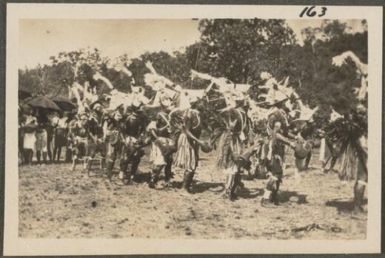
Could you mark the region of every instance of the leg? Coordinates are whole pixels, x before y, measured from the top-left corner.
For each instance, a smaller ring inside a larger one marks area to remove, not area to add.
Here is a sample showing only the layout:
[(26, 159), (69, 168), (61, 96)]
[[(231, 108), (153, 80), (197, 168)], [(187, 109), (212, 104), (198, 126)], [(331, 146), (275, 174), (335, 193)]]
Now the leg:
[(137, 155), (133, 156), (131, 163), (131, 172), (130, 172), (132, 179), (135, 179), (137, 175), (137, 171), (140, 163), (141, 157), (140, 155)]
[(184, 189), (189, 193), (193, 193), (192, 189), (191, 188), (191, 184), (192, 184), (195, 171), (186, 170), (184, 173), (183, 186)]
[(326, 169), (327, 165), (331, 159), (331, 157), (328, 157), (326, 160), (322, 161), (322, 169), (324, 173), (328, 173), (328, 169), (327, 168)]
[(41, 152), (42, 151), (38, 150), (36, 152), (37, 163), (40, 164), (41, 162)]
[(24, 149), (23, 147), (22, 152), (22, 153), (24, 157), (24, 164), (29, 164), (29, 151), (28, 149)]
[(309, 167), (310, 161), (312, 156), (312, 152), (310, 151), (307, 156), (305, 161), (305, 165), (304, 169), (307, 170)]
[(112, 172), (116, 158), (117, 147), (116, 146), (112, 146), (109, 142), (107, 147), (106, 162), (106, 173), (109, 180), (111, 180), (112, 176)]
[(19, 144), (18, 149), (20, 153), (21, 159), (21, 164), (25, 165), (23, 164), (25, 164), (25, 160), (24, 147), (23, 138), (20, 134), (20, 129), (19, 131)]
[(239, 172), (235, 166), (231, 168), (228, 168), (226, 171), (227, 176), (226, 177), (226, 185), (225, 196), (229, 198), (230, 200), (234, 200), (236, 198), (235, 193), (236, 188), (239, 184), (241, 179), (240, 180), (240, 176)]
[(272, 197), (272, 193), (274, 189), (274, 181), (271, 175), (266, 185), (264, 192), (264, 194), (261, 200), (261, 204), (263, 205), (267, 202), (271, 201)]
[(298, 183), (301, 179), (300, 171), (304, 170), (303, 169), (303, 166), (304, 160), (302, 159), (295, 158), (295, 164), (296, 166), (294, 174), (295, 178), (295, 179)]
[(159, 179), (159, 175), (164, 166), (165, 165), (154, 165), (151, 172), (151, 177), (149, 183), (148, 181), (148, 186), (151, 188), (155, 188), (156, 185)]
[(331, 163), (330, 166), (329, 171), (332, 170), (330, 171), (334, 171), (334, 167), (336, 163), (337, 159), (336, 155), (335, 157), (334, 155), (331, 159)]
[(32, 154), (30, 154), (32, 150), (28, 149), (23, 149), (23, 151), (25, 163), (26, 164), (28, 165), (31, 164), (32, 158), (29, 156)]
[(165, 175), (165, 180), (167, 184), (173, 176), (172, 171), (172, 165), (173, 161), (172, 156), (166, 158)]
[(77, 143), (75, 145), (74, 143), (74, 148), (72, 154), (72, 171), (74, 171), (76, 166), (76, 163), (81, 156), (82, 152), (81, 153), (82, 149), (80, 148), (82, 148), (81, 144)]
[(282, 165), (281, 161), (279, 157), (274, 157), (272, 161), (268, 163), (269, 177), (261, 203), (263, 206), (266, 202), (270, 202), (271, 201), (275, 203), (273, 204), (278, 204), (277, 194), (281, 176), (283, 172)]
[(48, 157), (50, 162), (53, 161), (52, 151), (51, 149), (52, 137), (53, 136), (49, 135), (47, 137), (47, 151)]
[(130, 179), (130, 171), (128, 169), (129, 161), (127, 156), (123, 154), (120, 161), (120, 178), (122, 175), (122, 178), (121, 178), (124, 184), (127, 185), (129, 183)]
[(354, 209), (359, 211), (363, 211), (364, 198), (365, 190), (367, 183), (368, 179), (367, 164), (367, 154), (359, 151), (358, 153), (356, 181), (354, 187)]
[(73, 155), (72, 158), (72, 169), (70, 170), (74, 171), (75, 169), (76, 164), (77, 160), (77, 155)]
[(280, 204), (279, 203), (278, 196), (278, 192), (280, 184), (280, 180), (279, 179), (275, 181), (275, 184), (272, 190), (272, 202), (276, 205)]
[(112, 172), (114, 165), (114, 160), (107, 158), (106, 163), (106, 171), (107, 177), (110, 181), (112, 177)]
[(59, 163), (60, 160), (62, 147), (60, 146), (58, 147), (57, 148), (57, 160)]
[(52, 151), (53, 151), (54, 146), (52, 145), (55, 143), (54, 138), (54, 130), (50, 128), (51, 129), (47, 129), (47, 152), (49, 160), (51, 163), (54, 160)]
[(279, 203), (278, 196), (278, 192), (281, 180), (275, 176), (271, 175), (268, 181), (264, 192), (264, 196), (263, 196), (261, 201), (261, 205), (264, 206), (268, 203), (273, 203), (276, 205), (280, 204)]
[(363, 209), (362, 205), (363, 205), (364, 196), (365, 190), (365, 185), (364, 183), (357, 180), (354, 186), (354, 209), (358, 211), (362, 211)]
[(47, 151), (43, 151), (43, 162), (46, 163), (47, 161)]
[(33, 153), (34, 154), (32, 149), (29, 149), (29, 164), (32, 164), (33, 157)]
[(73, 154), (72, 157), (72, 169), (70, 170), (74, 171), (76, 166), (76, 161), (77, 163), (78, 158), (76, 154)]
[(238, 189), (236, 188), (238, 187), (243, 188), (244, 186), (243, 182), (242, 181), (241, 173), (239, 172), (237, 172), (235, 176), (235, 181), (236, 185), (234, 190)]
[(236, 175), (232, 174), (228, 174), (226, 178), (226, 187), (225, 194), (230, 200), (234, 200), (235, 198), (236, 179)]
[(52, 161), (55, 161), (57, 152), (58, 150), (58, 148), (55, 144), (53, 151), (53, 157)]
[(88, 144), (82, 142), (81, 144), (80, 142), (79, 149), (78, 158), (83, 160), (83, 171), (88, 169), (89, 161), (89, 159)]
[(72, 159), (72, 155), (71, 146), (67, 145), (66, 148), (66, 156), (65, 160), (66, 162), (70, 162)]

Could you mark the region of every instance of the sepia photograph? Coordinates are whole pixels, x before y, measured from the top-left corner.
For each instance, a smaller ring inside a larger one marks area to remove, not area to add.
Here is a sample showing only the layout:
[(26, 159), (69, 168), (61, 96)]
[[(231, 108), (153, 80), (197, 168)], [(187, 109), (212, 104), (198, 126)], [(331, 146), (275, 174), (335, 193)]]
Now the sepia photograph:
[[(16, 238), (22, 241), (104, 239), (110, 241), (141, 239), (144, 249), (147, 241), (186, 240), (267, 241), (342, 241), (349, 243), (368, 240), (369, 213), (378, 213), (379, 207), (371, 209), (369, 203), (380, 205), (381, 196), (369, 195), (369, 189), (381, 186), (380, 153), (372, 154), (381, 146), (379, 138), (373, 140), (375, 147), (369, 146), (368, 136), (382, 135), (369, 132), (370, 118), (381, 122), (381, 109), (368, 111), (382, 95), (381, 84), (373, 86), (368, 78), (382, 78), (381, 61), (375, 70), (368, 68), (371, 49), (369, 39), (375, 25), (364, 17), (327, 15), (327, 8), (316, 7), (317, 19), (308, 17), (311, 10), (298, 7), (294, 16), (266, 18), (258, 15), (242, 17), (160, 17), (80, 17), (56, 18), (43, 16), (39, 18), (21, 17), (14, 26), (17, 30), (12, 61), (14, 84), (6, 86), (17, 99), (7, 98), (7, 108), (12, 108), (12, 139), (12, 169), (6, 169), (15, 179), (15, 193), (12, 197)], [(369, 181), (368, 158), (373, 160), (375, 180)], [(175, 249), (167, 249), (166, 253), (180, 253)], [(382, 47), (374, 55), (382, 57)], [(370, 90), (377, 96), (369, 99)]]

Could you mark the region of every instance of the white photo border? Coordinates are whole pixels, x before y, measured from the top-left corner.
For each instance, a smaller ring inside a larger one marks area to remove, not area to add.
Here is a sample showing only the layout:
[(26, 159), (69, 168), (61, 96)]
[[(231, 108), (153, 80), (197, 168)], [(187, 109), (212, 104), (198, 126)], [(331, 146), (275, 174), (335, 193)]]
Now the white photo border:
[(327, 6), (328, 12), (322, 19), (366, 19), (368, 23), (368, 65), (369, 69), (368, 140), (369, 147), (368, 164), (369, 174), (367, 239), (361, 240), (196, 240), (117, 239), (32, 239), (20, 238), (18, 234), (18, 180), (17, 135), (18, 71), (19, 19), (26, 19), (180, 19), (203, 18), (225, 18), (300, 19), (298, 15), (305, 6), (275, 5), (152, 5), (126, 4), (44, 4), (8, 3), (7, 7), (6, 50), (6, 116), (5, 127), (6, 131), (5, 146), (5, 193), (4, 216), (4, 255), (63, 255), (150, 254), (194, 254), (281, 253), (376, 253), (381, 251), (381, 176), (382, 102), (382, 56), (383, 10), (382, 6)]

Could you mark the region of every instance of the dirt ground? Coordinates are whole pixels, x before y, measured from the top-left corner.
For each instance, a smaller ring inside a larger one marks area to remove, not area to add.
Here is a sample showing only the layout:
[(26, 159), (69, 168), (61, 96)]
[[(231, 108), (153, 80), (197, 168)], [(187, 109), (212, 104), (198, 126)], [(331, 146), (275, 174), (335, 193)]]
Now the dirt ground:
[(145, 182), (149, 172), (148, 154), (145, 156), (140, 166), (141, 181), (127, 186), (119, 185), (117, 177), (111, 184), (98, 173), (87, 175), (79, 165), (74, 172), (70, 171), (70, 164), (61, 164), (22, 166), (19, 170), (19, 236), (25, 238), (123, 238), (216, 239), (232, 238), (238, 239), (366, 239), (367, 213), (351, 213), (351, 205), (353, 182), (341, 182), (335, 173), (324, 174), (321, 170), (317, 154), (313, 157), (310, 170), (302, 173), (302, 181), (296, 183), (293, 174), (294, 170), (293, 161), (289, 159), (280, 193), (280, 206), (262, 207), (260, 201), (266, 180), (258, 179), (248, 180), (244, 179), (245, 188), (239, 192), (240, 198), (233, 202), (222, 197), (223, 185), (226, 176), (215, 167), (215, 153), (203, 154), (194, 182), (195, 194), (189, 194), (178, 188), (182, 179), (182, 171), (176, 169), (173, 187), (164, 189), (161, 183), (157, 189), (149, 189)]

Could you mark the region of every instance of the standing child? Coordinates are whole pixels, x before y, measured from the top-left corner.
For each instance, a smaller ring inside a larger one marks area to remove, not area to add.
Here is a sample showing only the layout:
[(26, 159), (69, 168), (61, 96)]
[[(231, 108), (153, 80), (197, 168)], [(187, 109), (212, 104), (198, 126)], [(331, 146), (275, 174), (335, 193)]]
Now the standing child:
[(37, 119), (36, 140), (36, 152), (37, 164), (41, 164), (42, 160), (40, 159), (43, 158), (43, 162), (46, 163), (47, 159), (48, 144), (47, 137), (47, 133), (46, 126), (48, 122), (48, 119), (46, 115), (41, 110), (37, 112)]
[(68, 125), (68, 114), (69, 113), (65, 112), (64, 113), (60, 118), (59, 116), (53, 119), (54, 133), (54, 145), (53, 156), (53, 160), (60, 161), (61, 153), (63, 147), (67, 146)]
[(26, 108), (25, 113), (26, 114), (24, 123), (22, 128), (24, 132), (23, 145), (24, 160), (25, 164), (32, 164), (33, 153), (34, 153), (36, 141), (36, 134), (37, 120), (35, 116), (33, 116), (33, 110), (30, 108)]

